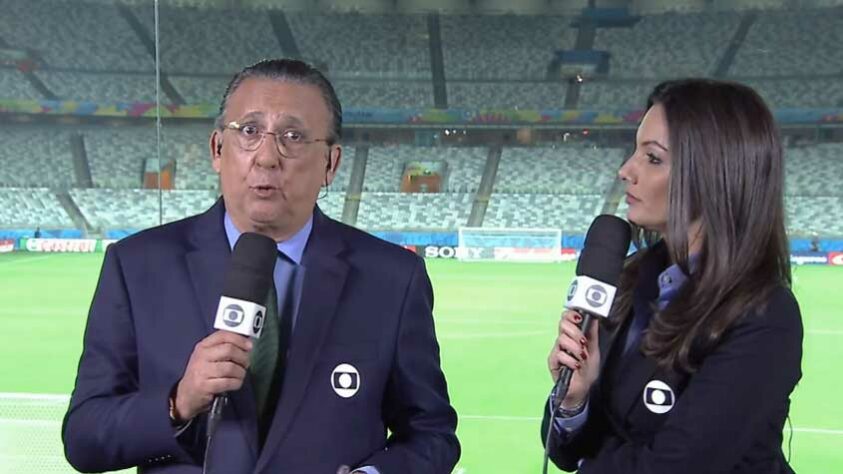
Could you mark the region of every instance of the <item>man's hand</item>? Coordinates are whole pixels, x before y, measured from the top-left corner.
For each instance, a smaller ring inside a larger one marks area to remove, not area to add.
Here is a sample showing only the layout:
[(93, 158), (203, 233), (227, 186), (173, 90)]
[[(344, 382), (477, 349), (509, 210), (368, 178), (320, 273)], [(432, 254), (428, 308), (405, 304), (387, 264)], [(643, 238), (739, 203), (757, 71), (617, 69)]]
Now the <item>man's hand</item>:
[(217, 331), (196, 344), (188, 362), (185, 372), (177, 386), (175, 400), (175, 417), (177, 422), (186, 422), (207, 409), (217, 394), (237, 390), (241, 387), (249, 364), (253, 343), (248, 337), (225, 331)]

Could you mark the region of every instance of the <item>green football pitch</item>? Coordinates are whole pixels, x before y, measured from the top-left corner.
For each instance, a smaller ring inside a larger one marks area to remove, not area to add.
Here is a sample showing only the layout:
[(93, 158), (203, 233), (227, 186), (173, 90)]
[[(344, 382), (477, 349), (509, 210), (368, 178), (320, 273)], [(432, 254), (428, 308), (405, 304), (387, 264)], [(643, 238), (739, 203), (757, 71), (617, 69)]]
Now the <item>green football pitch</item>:
[[(458, 433), (464, 450), (455, 473), (540, 473), (542, 450), (538, 432), (543, 401), (551, 385), (544, 361), (552, 343), (563, 296), (574, 271), (574, 264), (464, 263), (433, 259), (427, 263), (435, 291), (435, 315), (443, 365), (452, 400), (460, 416)], [(75, 376), (87, 311), (99, 271), (102, 255), (15, 254), (0, 255), (0, 454), (0, 473), (36, 474), (73, 471), (64, 463), (60, 439), (60, 423)], [(794, 287), (802, 309), (805, 329), (803, 379), (793, 395), (792, 430), (785, 426), (785, 448), (797, 473), (843, 473), (843, 383), (838, 379), (843, 358), (843, 267), (796, 267)]]

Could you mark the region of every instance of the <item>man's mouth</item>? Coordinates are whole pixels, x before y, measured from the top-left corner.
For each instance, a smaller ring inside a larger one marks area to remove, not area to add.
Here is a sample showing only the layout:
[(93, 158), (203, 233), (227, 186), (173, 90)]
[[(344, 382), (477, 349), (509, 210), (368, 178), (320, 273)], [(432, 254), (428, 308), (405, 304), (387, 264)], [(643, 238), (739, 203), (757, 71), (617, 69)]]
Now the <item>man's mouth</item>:
[(257, 185), (250, 185), (250, 189), (256, 194), (263, 197), (271, 195), (276, 192), (278, 188), (274, 186), (266, 184), (261, 184)]

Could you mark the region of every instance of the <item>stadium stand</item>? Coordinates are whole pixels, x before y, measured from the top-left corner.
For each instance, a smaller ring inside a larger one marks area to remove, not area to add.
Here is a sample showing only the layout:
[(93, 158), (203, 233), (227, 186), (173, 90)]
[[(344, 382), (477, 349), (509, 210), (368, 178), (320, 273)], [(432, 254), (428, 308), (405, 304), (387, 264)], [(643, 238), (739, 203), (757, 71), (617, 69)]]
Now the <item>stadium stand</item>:
[(620, 109), (644, 109), (648, 95), (658, 83), (658, 81), (641, 81), (627, 82), (595, 80), (582, 83), (579, 101), (579, 109), (603, 109), (607, 110)]
[[(20, 48), (36, 52), (47, 67), (82, 69), (92, 71), (129, 71), (154, 72), (153, 56), (146, 50), (115, 5), (103, 3), (71, 2), (54, 0), (29, 0), (24, 2), (3, 1), (0, 19), (0, 36), (13, 48)], [(152, 4), (139, 10), (152, 15)]]
[[(70, 195), (89, 223), (102, 230), (120, 228), (142, 229), (160, 224), (159, 219), (159, 191), (139, 189), (72, 189)], [(163, 223), (170, 222), (205, 211), (213, 204), (218, 196), (216, 191), (162, 190), (161, 197), (163, 216)]]
[(15, 69), (7, 68), (0, 68), (0, 91), (3, 91), (0, 98), (11, 99), (37, 100), (43, 98), (41, 94), (34, 88), (21, 72)]
[(786, 149), (785, 174), (785, 193), (791, 196), (843, 196), (843, 144), (831, 143), (833, 144), (820, 144), (807, 147), (793, 147)]
[(32, 187), (25, 188), (0, 188), (0, 228), (32, 228), (39, 226), (46, 228), (74, 228), (73, 222), (64, 210), (61, 204), (55, 196), (48, 188)]
[(425, 16), (417, 15), (374, 15), (289, 13), (287, 17), (294, 36), (304, 58), (318, 65), (332, 78), (348, 77), (429, 79), (431, 75), (428, 34)]
[(497, 79), (542, 80), (546, 78), (548, 66), (553, 59), (556, 50), (573, 48), (577, 31), (570, 27), (571, 19), (558, 16), (464, 15), (441, 16), (441, 32), (446, 77), (450, 80), (480, 80)]
[(590, 194), (605, 192), (614, 179), (616, 171), (622, 163), (624, 154), (622, 149), (604, 149), (564, 146), (565, 147), (504, 148), (495, 183), (495, 193), (576, 194)]
[(843, 62), (843, 48), (839, 48), (843, 40), (843, 8), (830, 9), (791, 11), (776, 11), (760, 12), (756, 21), (750, 29), (743, 44), (738, 50), (729, 73), (734, 76), (809, 76), (819, 74), (841, 74), (840, 66)]
[(337, 220), (341, 220), (345, 201), (345, 193), (330, 190), (317, 200), (317, 204), (324, 214)]
[(474, 195), (466, 193), (406, 193), (364, 192), (361, 199), (356, 226), (368, 230), (409, 230), (413, 229), (436, 230), (452, 230), (467, 224)]
[(404, 146), (376, 146), (370, 148), (368, 158), (366, 170), (366, 177), (363, 184), (364, 191), (383, 192), (394, 192), (399, 190), (402, 176), (406, 164), (413, 161), (445, 161), (447, 165), (445, 179), (445, 190), (452, 192), (475, 191), (479, 185), (485, 160), (486, 151), (481, 148), (418, 147), (402, 145)]
[(170, 81), (187, 104), (211, 104), (215, 105), (219, 104), (227, 86), (233, 75), (233, 73), (229, 75), (209, 76), (170, 76)]
[(658, 78), (709, 75), (713, 73), (718, 61), (729, 44), (740, 21), (740, 16), (730, 12), (716, 13), (677, 14), (673, 13), (643, 17), (631, 27), (598, 28), (593, 49), (611, 51), (610, 76), (614, 78)]
[(362, 81), (340, 80), (332, 81), (343, 108), (430, 108), (434, 106), (432, 85), (429, 79), (425, 81), (380, 81), (366, 80)]
[(405, 164), (409, 161), (423, 159), (423, 149), (406, 146), (390, 146), (384, 147), (379, 146), (370, 148), (367, 162), (365, 179), (363, 183), (363, 190), (375, 192), (397, 192), (400, 188), (400, 182)]
[(533, 228), (558, 228), (566, 232), (585, 232), (593, 218), (599, 214), (603, 201), (603, 196), (598, 194), (511, 194), (495, 193), (490, 197), (482, 227)]
[(166, 126), (162, 128), (162, 167), (172, 162), (176, 162), (175, 183), (175, 189), (218, 190), (218, 176), (212, 166), (208, 142), (212, 124), (206, 126), (192, 126), (188, 127)]
[[(89, 73), (71, 72), (60, 72), (45, 70), (39, 70), (34, 73), (45, 85), (51, 91), (60, 99), (64, 100), (83, 101), (103, 103), (116, 102), (125, 102), (129, 103), (138, 102), (154, 103), (156, 97), (154, 75)], [(162, 94), (162, 102), (168, 102), (167, 98)]]
[(0, 187), (47, 187), (51, 186), (62, 187), (70, 186), (74, 183), (73, 160), (70, 150), (69, 133), (46, 127), (30, 126), (13, 126), (4, 125), (0, 130), (0, 141), (3, 145), (0, 150)]
[(560, 82), (456, 82), (451, 81), (447, 83), (449, 107), (456, 108), (485, 109), (495, 108), (518, 109), (560, 109), (564, 108), (567, 85)]
[(802, 235), (809, 235), (813, 233), (824, 235), (843, 235), (843, 196), (786, 196), (785, 201), (788, 233)]
[(86, 129), (84, 133), (85, 145), (92, 178), (95, 187), (102, 188), (141, 188), (145, 163), (146, 159), (157, 159), (156, 132), (153, 127), (131, 128), (105, 128), (99, 129)]
[[(266, 11), (245, 9), (209, 9), (160, 7), (161, 64), (163, 70), (170, 74), (207, 74), (232, 75), (246, 65), (271, 57), (285, 56), (275, 36)], [(138, 6), (132, 9), (145, 28), (149, 38), (154, 38), (154, 21), (152, 9)]]
[(488, 153), (487, 148), (473, 147), (443, 147), (435, 150), (435, 155), (448, 163), (448, 170), (446, 176), (446, 190), (457, 193), (474, 192), (479, 188)]
[(819, 108), (836, 107), (843, 107), (843, 79), (747, 79), (738, 81), (753, 87), (765, 100), (770, 107), (777, 108), (798, 108), (815, 107)]

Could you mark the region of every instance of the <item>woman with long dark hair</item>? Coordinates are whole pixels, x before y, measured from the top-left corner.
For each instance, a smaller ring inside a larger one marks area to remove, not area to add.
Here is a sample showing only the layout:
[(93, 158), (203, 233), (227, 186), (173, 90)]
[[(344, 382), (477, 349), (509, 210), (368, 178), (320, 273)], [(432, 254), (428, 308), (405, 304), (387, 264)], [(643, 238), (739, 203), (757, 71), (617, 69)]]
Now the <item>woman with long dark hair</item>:
[(618, 172), (624, 182), (636, 251), (625, 263), (615, 304), (607, 321), (583, 334), (578, 328), (581, 316), (569, 310), (563, 314), (548, 362), (552, 378), (557, 379), (562, 366), (575, 370), (570, 386), (556, 414), (546, 408), (541, 438), (551, 429), (549, 452), (554, 463), (564, 470), (588, 473), (792, 473), (782, 450), (782, 429), (789, 411), (790, 395), (801, 376), (802, 326), (799, 308), (790, 288), (791, 281), (783, 204), (784, 168), (782, 148), (772, 115), (760, 97), (747, 86), (711, 80), (693, 79), (661, 83), (651, 94), (636, 139), (636, 150)]

